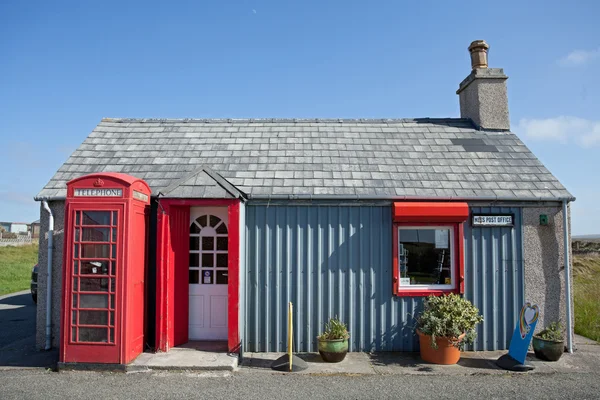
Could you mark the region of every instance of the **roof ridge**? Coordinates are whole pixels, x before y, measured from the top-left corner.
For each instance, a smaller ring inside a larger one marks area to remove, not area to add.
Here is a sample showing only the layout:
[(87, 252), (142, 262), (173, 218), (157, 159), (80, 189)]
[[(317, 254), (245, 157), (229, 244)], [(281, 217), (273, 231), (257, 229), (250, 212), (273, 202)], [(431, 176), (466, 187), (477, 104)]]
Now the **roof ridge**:
[(144, 123), (154, 123), (158, 122), (163, 123), (171, 123), (175, 122), (184, 123), (192, 122), (195, 123), (199, 122), (204, 123), (305, 123), (309, 122), (318, 123), (372, 123), (376, 122), (383, 123), (409, 123), (413, 122), (420, 123), (447, 122), (456, 122), (473, 123), (469, 118), (455, 118), (447, 117), (433, 118), (429, 117), (417, 118), (113, 118), (105, 117), (100, 122), (125, 123), (131, 122)]

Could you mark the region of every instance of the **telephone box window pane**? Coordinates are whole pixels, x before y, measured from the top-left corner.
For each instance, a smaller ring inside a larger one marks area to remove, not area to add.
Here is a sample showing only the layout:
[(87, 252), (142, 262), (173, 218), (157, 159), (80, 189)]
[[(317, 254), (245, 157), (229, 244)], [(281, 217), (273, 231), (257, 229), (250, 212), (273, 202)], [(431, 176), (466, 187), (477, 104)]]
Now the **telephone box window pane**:
[(404, 229), (402, 227), (399, 231), (399, 249), (398, 254), (400, 278), (400, 286), (421, 285), (448, 285), (452, 284), (451, 265), (452, 254), (450, 242), (450, 228), (432, 228)]
[(117, 240), (117, 230), (118, 229), (114, 228), (112, 230), (112, 242), (116, 242)]
[(108, 275), (108, 267), (109, 261), (81, 261), (81, 275)]
[(112, 294), (110, 296), (111, 304), (110, 302), (111, 306), (111, 307), (109, 308), (114, 309), (115, 305), (115, 296), (116, 295)]
[(108, 278), (80, 278), (80, 292), (108, 292)]
[(110, 228), (82, 228), (82, 241), (93, 242), (109, 242), (109, 236)]
[(205, 215), (200, 217), (197, 220), (200, 226), (202, 227), (206, 227), (207, 225), (207, 216)]
[(110, 314), (110, 325), (113, 326), (114, 326), (114, 311), (111, 311)]
[(78, 295), (77, 294), (73, 294), (73, 299), (72, 304), (73, 302), (73, 308), (77, 308), (78, 304), (77, 297)]
[(228, 271), (224, 270), (217, 270), (216, 273), (216, 284), (227, 284), (228, 282)]
[(78, 211), (76, 212), (75, 213), (75, 218), (76, 220), (75, 225), (79, 226), (80, 224), (80, 212)]
[(79, 244), (75, 244), (74, 247), (74, 258), (80, 258), (79, 248)]
[(117, 256), (116, 251), (117, 253), (116, 246), (117, 245), (113, 245), (111, 246), (112, 250), (112, 258), (116, 258)]
[(227, 250), (228, 248), (228, 237), (217, 237), (217, 250)]
[(227, 228), (225, 224), (226, 223), (223, 223), (216, 228), (216, 232), (219, 234), (227, 234)]
[(117, 225), (117, 219), (118, 213), (116, 212), (112, 212), (112, 225), (115, 226)]
[(110, 211), (82, 211), (83, 217), (82, 225), (110, 225)]
[(76, 292), (77, 290), (78, 292), (78, 278), (73, 278), (73, 288), (72, 290)]
[(79, 312), (79, 325), (108, 325), (108, 311), (83, 311), (83, 310)]
[(202, 267), (210, 267), (210, 268), (214, 267), (214, 257), (212, 253), (208, 253), (210, 254), (202, 254)]
[(109, 249), (110, 245), (98, 244), (81, 244), (82, 249), (81, 256), (83, 258), (110, 258)]
[(194, 222), (193, 221), (190, 227), (190, 233), (192, 234), (196, 234), (200, 233), (201, 230), (199, 226)]
[(79, 261), (74, 261), (74, 265), (73, 270), (74, 270), (74, 274), (79, 274)]
[(114, 328), (110, 328), (110, 343), (114, 343)]
[(83, 328), (79, 328), (79, 342), (90, 342), (103, 343), (107, 342), (107, 333), (108, 333), (106, 328), (85, 328), (81, 327)]
[(71, 341), (75, 342), (76, 340), (77, 342), (76, 329), (77, 328), (72, 328), (71, 333)]
[(77, 323), (77, 311), (72, 311), (72, 325), (76, 325)]
[(189, 240), (189, 250), (199, 250), (199, 237), (190, 237)]
[(225, 254), (217, 254), (217, 267), (220, 268), (227, 268), (228, 266), (228, 256), (225, 252)]
[(202, 250), (207, 250), (211, 251), (214, 250), (214, 237), (202, 237)]
[(211, 270), (202, 270), (202, 284), (212, 284), (213, 282), (213, 271)]
[(210, 218), (210, 226), (212, 227), (216, 227), (217, 224), (221, 221), (218, 217), (211, 215)]
[(80, 294), (80, 308), (108, 308), (108, 299), (107, 295), (97, 294)]
[(189, 256), (189, 267), (199, 267), (199, 254), (197, 253), (190, 253)]
[(80, 241), (80, 230), (81, 229), (77, 228), (75, 230), (75, 241)]
[(199, 270), (189, 270), (189, 284), (198, 284), (199, 282)]
[(113, 292), (115, 292), (115, 280), (113, 277), (111, 280), (111, 287), (110, 291)]

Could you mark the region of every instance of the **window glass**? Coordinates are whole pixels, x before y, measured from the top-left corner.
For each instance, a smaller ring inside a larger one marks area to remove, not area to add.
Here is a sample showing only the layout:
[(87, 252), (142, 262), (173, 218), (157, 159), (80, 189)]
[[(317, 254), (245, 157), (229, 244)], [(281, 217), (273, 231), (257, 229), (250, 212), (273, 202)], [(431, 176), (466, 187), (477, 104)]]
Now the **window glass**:
[(109, 245), (99, 244), (82, 244), (81, 247), (82, 247), (81, 256), (83, 258), (110, 258), (109, 249)]
[(108, 271), (109, 261), (81, 261), (81, 275), (108, 275)]
[(84, 325), (108, 325), (108, 311), (79, 311), (79, 324)]
[[(82, 228), (82, 236), (81, 241), (94, 242), (109, 242), (109, 236), (110, 228)], [(78, 235), (75, 236), (78, 238)]]
[(427, 228), (399, 228), (398, 264), (400, 277), (400, 286), (427, 285), (452, 285), (452, 262), (451, 235), (450, 228)]
[(82, 225), (110, 225), (110, 211), (82, 211), (83, 216)]
[(79, 328), (79, 342), (100, 342), (102, 343), (107, 342), (107, 333), (108, 333), (106, 328)]

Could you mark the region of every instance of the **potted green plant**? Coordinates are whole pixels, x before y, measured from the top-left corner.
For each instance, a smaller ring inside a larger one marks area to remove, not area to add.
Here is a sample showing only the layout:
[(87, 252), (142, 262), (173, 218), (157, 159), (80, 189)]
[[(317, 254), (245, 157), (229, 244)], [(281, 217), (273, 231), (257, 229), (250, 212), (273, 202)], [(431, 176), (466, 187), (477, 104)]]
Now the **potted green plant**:
[(419, 336), (421, 357), (425, 361), (438, 364), (456, 364), (460, 358), (460, 353), (466, 343), (472, 343), (476, 336), (476, 326), (484, 320), (478, 309), (468, 300), (456, 294), (449, 294), (440, 296), (430, 296), (425, 300), (424, 309), (417, 319), (417, 332)]
[(329, 362), (341, 362), (345, 357), (348, 351), (348, 345), (349, 333), (346, 325), (336, 317), (330, 319), (325, 325), (324, 331), (317, 337), (318, 343), (318, 349), (320, 354), (324, 361)]
[(550, 323), (544, 330), (533, 336), (532, 342), (535, 355), (537, 358), (548, 361), (558, 361), (564, 351), (564, 342), (563, 329), (562, 324), (558, 321)]

